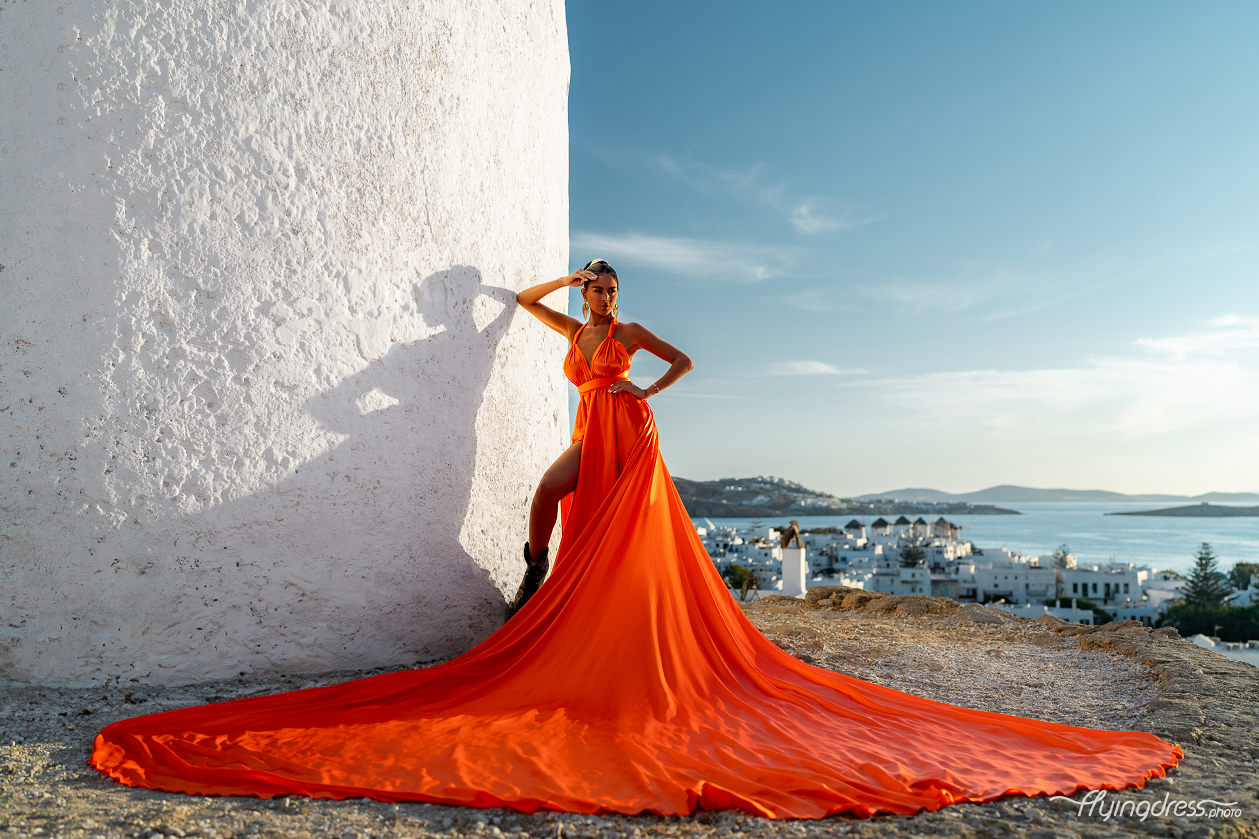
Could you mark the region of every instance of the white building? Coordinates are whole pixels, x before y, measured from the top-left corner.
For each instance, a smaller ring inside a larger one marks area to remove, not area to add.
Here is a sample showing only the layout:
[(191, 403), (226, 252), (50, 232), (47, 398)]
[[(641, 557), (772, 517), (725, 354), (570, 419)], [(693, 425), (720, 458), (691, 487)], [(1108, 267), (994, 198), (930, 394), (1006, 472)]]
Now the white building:
[(970, 556), (965, 562), (956, 563), (954, 567), (958, 582), (958, 597), (960, 601), (987, 602), (1002, 599), (1015, 605), (1032, 603), (1041, 604), (1046, 600), (1055, 596), (1055, 568), (1042, 568), (1033, 563), (1013, 561), (1001, 562), (984, 561)]
[[(85, 686), (110, 682), (188, 683), (263, 673), (323, 673), (444, 659), (466, 651), (496, 631), (522, 575), (527, 505), (542, 472), (564, 449), (570, 428), (563, 339), (517, 307), (514, 292), (569, 271), (569, 37), (560, 0), (435, 1), (419, 3), (4, 3), (0, 15), (0, 406), (4, 429), (0, 437), (0, 682)], [(565, 312), (570, 292), (561, 290), (546, 302)]]
[[(924, 560), (921, 569), (905, 571), (905, 584), (888, 580), (881, 583), (893, 590), (905, 589), (912, 593), (931, 593), (930, 570), (940, 571), (955, 560), (971, 555), (972, 546), (947, 535), (960, 533), (960, 528), (942, 519), (931, 525), (921, 519), (913, 522), (901, 516), (893, 526), (880, 518), (869, 527), (857, 520), (852, 520), (839, 532), (802, 534), (810, 584), (837, 584), (868, 588), (875, 573), (880, 570), (899, 581), (901, 553), (906, 546), (915, 545), (923, 550)], [(733, 564), (741, 565), (756, 573), (764, 586), (779, 579), (782, 572), (782, 553), (776, 529), (767, 528), (737, 532), (729, 528), (718, 527), (707, 521), (701, 538), (714, 563), (723, 573)]]
[[(979, 549), (959, 538), (961, 529), (942, 518), (931, 524), (902, 516), (892, 523), (881, 517), (868, 525), (854, 519), (837, 533), (803, 533), (809, 585), (837, 584), (898, 595), (919, 594), (948, 597), (964, 602), (999, 603), (1022, 615), (1054, 614), (1072, 622), (1092, 622), (1092, 611), (1071, 607), (1047, 607), (1045, 602), (1057, 598), (1089, 599), (1118, 619), (1134, 619), (1152, 627), (1186, 581), (1169, 572), (1154, 572), (1148, 567), (1116, 563), (1059, 568), (1042, 563), (1042, 558), (1001, 547)], [(709, 526), (704, 541), (717, 567), (723, 571), (732, 563), (742, 564), (757, 574), (765, 591), (777, 590), (782, 572), (782, 548), (763, 537), (773, 531), (772, 527), (744, 533)], [(911, 545), (923, 549), (922, 565), (902, 568), (902, 552)], [(1251, 594), (1239, 593), (1234, 600), (1244, 604), (1259, 596), (1259, 581), (1257, 577)]]
[(1259, 574), (1252, 574), (1247, 588), (1238, 590), (1227, 598), (1229, 605), (1240, 607), (1248, 607), (1259, 603)]
[(1131, 563), (1123, 564), (1112, 563), (1104, 565), (1078, 566), (1076, 568), (1056, 569), (1062, 597), (1087, 598), (1102, 606), (1107, 607), (1141, 597), (1143, 586), (1150, 576), (1150, 570), (1143, 567), (1139, 568)]
[(962, 528), (940, 517), (932, 526), (932, 535), (939, 538), (956, 541), (960, 539), (960, 532)]
[(919, 594), (931, 595), (931, 579), (929, 569), (925, 566), (907, 567), (897, 566), (881, 568), (869, 577), (870, 583), (865, 587), (871, 591), (881, 592), (897, 595)]
[(1144, 583), (1142, 594), (1150, 605), (1157, 607), (1164, 612), (1171, 602), (1180, 598), (1182, 589), (1187, 585), (1187, 580), (1172, 572), (1161, 571), (1153, 573)]
[(1234, 660), (1244, 662), (1259, 667), (1259, 641), (1239, 642), (1222, 642), (1215, 638), (1198, 634), (1185, 639), (1192, 643)]
[(1106, 610), (1115, 620), (1136, 620), (1149, 627), (1153, 627), (1163, 612), (1159, 607), (1150, 604), (1145, 600), (1122, 603)]

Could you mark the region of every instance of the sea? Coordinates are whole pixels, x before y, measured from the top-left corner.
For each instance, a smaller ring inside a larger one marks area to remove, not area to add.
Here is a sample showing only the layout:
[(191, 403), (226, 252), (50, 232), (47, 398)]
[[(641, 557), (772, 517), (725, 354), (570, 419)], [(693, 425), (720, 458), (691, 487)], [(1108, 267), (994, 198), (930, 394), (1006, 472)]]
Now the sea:
[[(961, 527), (961, 537), (979, 548), (1002, 547), (1031, 556), (1048, 556), (1065, 543), (1081, 564), (1132, 563), (1185, 574), (1193, 567), (1195, 554), (1203, 542), (1209, 543), (1224, 572), (1238, 562), (1259, 562), (1259, 517), (1206, 518), (1186, 517), (1109, 516), (1105, 513), (1155, 509), (1161, 506), (1147, 502), (1033, 502), (998, 506), (1018, 511), (1020, 515), (969, 514), (945, 515), (946, 519)], [(821, 527), (842, 527), (855, 516), (796, 516), (802, 529)], [(753, 518), (716, 518), (710, 520), (717, 526), (752, 527)], [(789, 519), (763, 517), (760, 526), (782, 527)], [(877, 516), (857, 517), (868, 526)], [(705, 518), (693, 518), (696, 526), (705, 526)], [(940, 514), (922, 515), (933, 522)]]

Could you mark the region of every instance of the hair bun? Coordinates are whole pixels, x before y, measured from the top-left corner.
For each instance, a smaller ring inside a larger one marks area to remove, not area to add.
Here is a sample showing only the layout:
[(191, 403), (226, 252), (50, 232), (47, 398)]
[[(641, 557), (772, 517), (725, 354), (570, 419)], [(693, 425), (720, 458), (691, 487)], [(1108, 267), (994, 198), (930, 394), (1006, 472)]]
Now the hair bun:
[(596, 259), (589, 261), (582, 270), (588, 271), (600, 276), (608, 274), (616, 278), (617, 274), (616, 270), (604, 259)]

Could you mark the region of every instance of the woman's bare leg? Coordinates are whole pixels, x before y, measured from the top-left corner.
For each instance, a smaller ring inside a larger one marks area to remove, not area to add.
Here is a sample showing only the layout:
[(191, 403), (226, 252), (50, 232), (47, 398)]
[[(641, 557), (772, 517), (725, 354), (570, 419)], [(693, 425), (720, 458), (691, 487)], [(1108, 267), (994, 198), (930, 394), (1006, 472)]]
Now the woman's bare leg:
[(582, 442), (574, 443), (550, 466), (538, 485), (531, 506), (528, 529), (530, 560), (535, 562), (549, 543), (556, 520), (560, 501), (575, 488), (579, 471)]

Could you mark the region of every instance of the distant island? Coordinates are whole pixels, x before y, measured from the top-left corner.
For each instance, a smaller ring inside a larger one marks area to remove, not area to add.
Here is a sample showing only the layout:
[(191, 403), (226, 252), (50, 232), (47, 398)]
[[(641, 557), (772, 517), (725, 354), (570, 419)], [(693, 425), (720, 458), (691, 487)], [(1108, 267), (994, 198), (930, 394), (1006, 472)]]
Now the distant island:
[(1223, 493), (1215, 492), (1192, 496), (1153, 494), (1132, 495), (1098, 490), (1041, 489), (1010, 485), (999, 485), (975, 492), (959, 494), (924, 488), (907, 488), (875, 494), (858, 496), (856, 500), (864, 501), (895, 500), (901, 502), (969, 502), (977, 504), (1003, 504), (1037, 502), (1184, 502), (1259, 503), (1259, 493)]
[(1212, 505), (1204, 502), (1196, 505), (1145, 511), (1110, 512), (1104, 515), (1157, 516), (1188, 517), (1259, 517), (1259, 506), (1245, 507)]
[(793, 481), (777, 477), (759, 476), (754, 478), (730, 478), (711, 481), (693, 481), (675, 477), (674, 482), (689, 515), (696, 518), (742, 518), (804, 516), (849, 516), (990, 514), (1019, 515), (1017, 511), (967, 502), (937, 502), (867, 501), (859, 499), (842, 499), (831, 494), (809, 489)]

